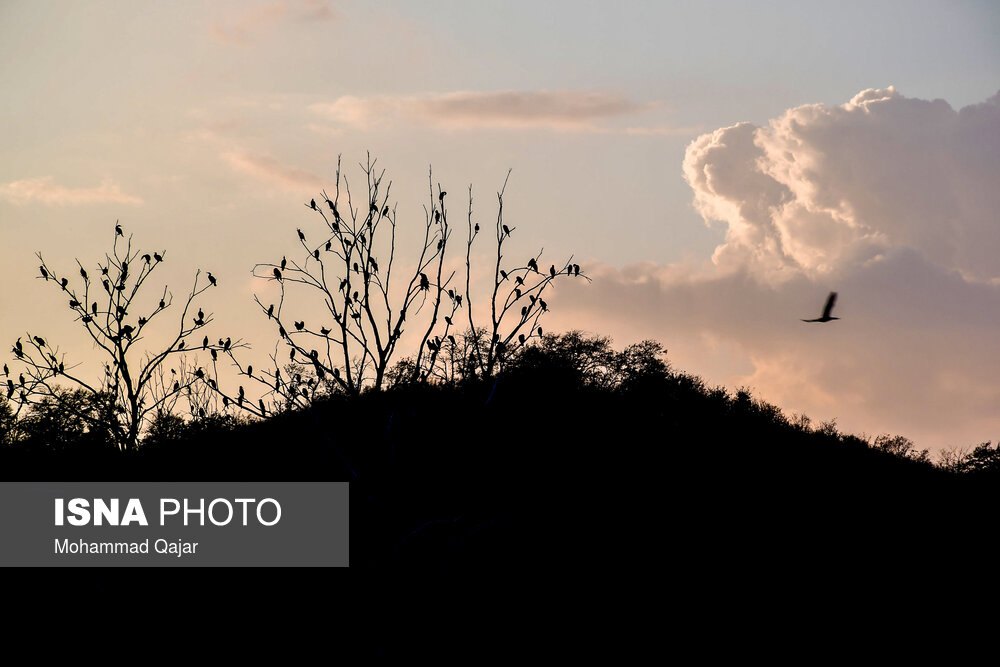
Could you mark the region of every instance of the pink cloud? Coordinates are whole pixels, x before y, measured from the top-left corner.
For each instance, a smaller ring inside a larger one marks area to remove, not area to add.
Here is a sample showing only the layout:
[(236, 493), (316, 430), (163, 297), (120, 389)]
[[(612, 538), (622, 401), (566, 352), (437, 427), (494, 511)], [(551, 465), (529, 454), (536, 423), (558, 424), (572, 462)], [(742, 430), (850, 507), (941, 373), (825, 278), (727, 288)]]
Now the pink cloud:
[(276, 0), (271, 2), (261, 3), (242, 8), (221, 20), (212, 23), (209, 27), (209, 34), (219, 42), (245, 45), (271, 28), (287, 22), (317, 22), (333, 20), (340, 17), (328, 0)]
[(433, 95), (411, 96), (379, 96), (367, 97), (343, 96), (329, 103), (319, 103), (309, 106), (310, 110), (330, 121), (355, 128), (366, 129), (407, 121), (448, 129), (499, 128), (532, 128), (571, 132), (646, 134), (690, 133), (689, 129), (673, 128), (663, 125), (619, 129), (600, 124), (606, 121), (649, 111), (658, 107), (656, 103), (640, 104), (613, 93), (563, 90), (559, 91), (492, 91), (484, 92), (462, 91)]
[(221, 155), (222, 159), (228, 163), (233, 169), (290, 192), (316, 191), (322, 188), (324, 183), (323, 179), (307, 171), (281, 163), (273, 157), (264, 155), (254, 155), (241, 152), (226, 152)]
[(104, 180), (99, 186), (91, 188), (75, 188), (54, 184), (51, 177), (45, 177), (15, 181), (0, 185), (0, 199), (19, 205), (36, 202), (48, 205), (70, 205), (114, 203), (137, 205), (144, 203), (140, 197), (124, 193), (118, 184), (110, 180)]

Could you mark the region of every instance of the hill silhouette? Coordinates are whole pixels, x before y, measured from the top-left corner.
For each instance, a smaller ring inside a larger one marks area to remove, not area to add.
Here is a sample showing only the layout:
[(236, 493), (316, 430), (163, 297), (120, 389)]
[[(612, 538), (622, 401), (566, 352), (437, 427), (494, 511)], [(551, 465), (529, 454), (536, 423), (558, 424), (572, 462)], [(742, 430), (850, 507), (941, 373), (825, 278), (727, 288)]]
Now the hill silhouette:
[[(942, 559), (977, 557), (991, 547), (989, 520), (997, 470), (995, 449), (986, 444), (947, 470), (895, 441), (883, 439), (879, 446), (826, 425), (814, 429), (743, 391), (731, 393), (668, 367), (659, 344), (645, 343), (615, 353), (608, 340), (570, 333), (527, 348), (496, 377), (432, 384), (401, 384), (383, 391), (327, 397), (308, 408), (249, 423), (222, 414), (159, 424), (136, 452), (120, 452), (94, 432), (68, 431), (56, 438), (50, 425), (0, 449), (0, 462), (10, 478), (170, 479), (351, 481), (351, 573), (205, 574), (198, 580), (231, 601), (289, 600), (289, 585), (353, 601), (343, 613), (384, 614), (387, 599), (401, 624), (439, 605), (481, 605), (484, 599), (505, 599), (546, 589), (563, 608), (580, 607), (559, 622), (588, 623), (584, 609), (625, 604), (635, 591), (667, 592), (696, 611), (716, 594), (732, 594), (750, 585), (758, 596), (777, 582), (870, 575), (889, 569), (930, 567)], [(119, 593), (140, 581), (146, 591), (193, 591), (195, 580), (160, 574), (59, 575), (59, 583), (89, 594)], [(414, 647), (384, 636), (377, 653), (407, 653)], [(618, 623), (643, 623), (651, 620), (630, 606)]]

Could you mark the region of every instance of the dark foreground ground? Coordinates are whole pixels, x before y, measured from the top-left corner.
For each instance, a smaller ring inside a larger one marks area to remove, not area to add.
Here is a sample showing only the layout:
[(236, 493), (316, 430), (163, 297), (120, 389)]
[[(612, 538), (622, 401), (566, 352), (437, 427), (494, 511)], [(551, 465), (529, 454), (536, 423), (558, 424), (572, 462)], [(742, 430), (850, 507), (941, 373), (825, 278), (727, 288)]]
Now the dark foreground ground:
[(995, 476), (959, 475), (873, 449), (855, 438), (794, 427), (766, 404), (707, 390), (691, 377), (655, 372), (612, 387), (595, 387), (557, 364), (506, 373), (497, 380), (455, 386), (407, 388), (332, 401), (234, 430), (210, 421), (191, 427), (179, 439), (150, 443), (138, 453), (9, 450), (0, 455), (5, 479), (351, 481), (351, 566), (348, 570), (23, 571), (8, 580), (8, 589), (55, 612), (107, 609), (109, 623), (157, 641), (162, 623), (176, 622), (179, 636), (222, 628), (232, 648), (279, 658), (305, 644), (319, 643), (332, 656), (478, 656), (498, 654), (545, 656), (640, 655), (663, 634), (732, 614), (753, 620), (786, 595), (815, 600), (846, 586), (945, 585), (944, 569), (993, 559)]

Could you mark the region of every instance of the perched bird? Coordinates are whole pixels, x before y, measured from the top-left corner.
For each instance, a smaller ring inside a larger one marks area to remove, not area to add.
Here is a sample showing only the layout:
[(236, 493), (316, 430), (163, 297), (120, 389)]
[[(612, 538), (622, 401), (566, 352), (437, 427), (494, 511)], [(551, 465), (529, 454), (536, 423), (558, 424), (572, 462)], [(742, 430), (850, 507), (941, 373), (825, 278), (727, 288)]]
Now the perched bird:
[(551, 276), (554, 277), (556, 276), (556, 271), (554, 265), (551, 265), (549, 271)]
[(280, 266), (281, 270), (283, 271), (285, 270), (287, 265), (287, 261), (286, 257), (283, 256)]
[(123, 232), (122, 228), (120, 224), (116, 222), (115, 231), (117, 236), (123, 236)]
[(200, 321), (204, 320), (205, 314), (204, 316), (203, 309), (199, 308), (197, 320)]
[(538, 299), (539, 303), (541, 307), (542, 311), (547, 311), (547, 305), (545, 301), (541, 299)]
[(39, 346), (40, 347), (45, 347), (45, 340), (40, 337), (34, 335), (33, 339)]
[(209, 344), (209, 340), (207, 336), (205, 336), (203, 340), (203, 350), (207, 349), (207, 348)]
[(267, 314), (269, 319), (273, 317), (274, 309), (274, 304), (271, 304), (267, 310)]
[(526, 339), (525, 335), (523, 334), (519, 334), (518, 339), (519, 343), (523, 345), (525, 343)]
[(80, 306), (79, 302), (75, 300), (70, 300), (68, 305), (72, 308), (76, 308)]
[(832, 320), (836, 320), (841, 318), (831, 316), (832, 310), (836, 302), (837, 296), (837, 292), (831, 292), (828, 297), (821, 317), (814, 319), (803, 319), (802, 322), (828, 322)]
[(159, 308), (162, 309), (166, 307), (166, 304), (165, 300), (161, 299), (159, 302)]
[(274, 278), (280, 281), (282, 278), (281, 272), (278, 268), (274, 268), (273, 272)]
[(316, 199), (311, 199), (310, 204), (310, 206), (313, 210), (317, 210), (317, 206), (315, 200)]
[(253, 369), (252, 365), (248, 365), (247, 370), (247, 375), (251, 377), (252, 377), (252, 373)]
[(81, 266), (80, 271), (81, 276), (85, 281), (88, 279), (88, 275), (86, 271)]
[(39, 266), (42, 277), (47, 280), (49, 275), (44, 266)]
[(476, 223), (474, 229), (474, 233), (478, 233), (480, 231), (480, 227), (479, 223)]
[(300, 240), (300, 241), (306, 241), (304, 233), (300, 230), (302, 229), (297, 229), (298, 236)]
[(313, 252), (313, 253), (314, 258), (318, 261), (320, 252), (318, 248)]
[(579, 276), (580, 274), (580, 267), (578, 264), (574, 264), (572, 268), (573, 268), (573, 272), (575, 276)]
[(93, 302), (92, 307), (92, 312), (95, 316), (98, 312), (98, 306), (97, 302)]
[(510, 235), (510, 228), (506, 225), (502, 225), (502, 229), (505, 236)]
[(447, 316), (444, 317), (446, 318), (444, 318), (447, 324), (450, 326), (453, 324), (451, 317)]
[(295, 321), (294, 323), (295, 327), (298, 331), (302, 331), (305, 325), (304, 321)]
[(62, 279), (61, 280), (61, 287), (65, 290), (68, 284), (68, 279), (64, 278)]
[(178, 348), (176, 349), (180, 350), (184, 349), (185, 344), (185, 340), (181, 340), (178, 345)]
[(445, 191), (440, 191), (439, 196), (439, 201), (443, 201), (443, 199), (447, 194), (447, 192)]
[(325, 336), (327, 336), (332, 331), (330, 329), (323, 327), (321, 327), (320, 333)]
[(542, 337), (543, 333), (543, 331), (542, 327), (538, 327), (537, 329), (537, 333), (539, 337)]
[(140, 317), (139, 319), (138, 317), (138, 324), (140, 327), (145, 325), (146, 324), (148, 320), (144, 317)]
[(147, 264), (151, 263), (152, 259), (151, 255), (147, 253), (142, 256), (142, 258)]
[(420, 288), (425, 291), (429, 291), (430, 285), (428, 277), (424, 273), (420, 273)]
[(163, 257), (161, 254), (157, 253), (153, 253), (153, 257), (156, 262), (161, 262), (163, 261)]
[(210, 273), (212, 272), (208, 272), (207, 276), (209, 281), (212, 286), (217, 286), (217, 279)]
[(332, 247), (332, 241), (327, 241), (325, 245), (325, 249), (326, 251), (330, 251)]
[(528, 260), (527, 265), (528, 267), (537, 273), (538, 272), (538, 266), (536, 260), (532, 258)]

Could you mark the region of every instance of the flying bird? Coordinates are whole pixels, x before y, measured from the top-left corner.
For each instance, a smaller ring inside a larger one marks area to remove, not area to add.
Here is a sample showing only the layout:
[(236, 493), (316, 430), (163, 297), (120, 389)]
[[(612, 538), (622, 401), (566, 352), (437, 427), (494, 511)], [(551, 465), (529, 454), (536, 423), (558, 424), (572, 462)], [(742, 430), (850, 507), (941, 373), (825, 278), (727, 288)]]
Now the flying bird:
[(828, 322), (832, 320), (836, 320), (841, 318), (830, 316), (837, 299), (837, 292), (831, 292), (828, 297), (821, 317), (814, 319), (803, 319), (802, 322)]

